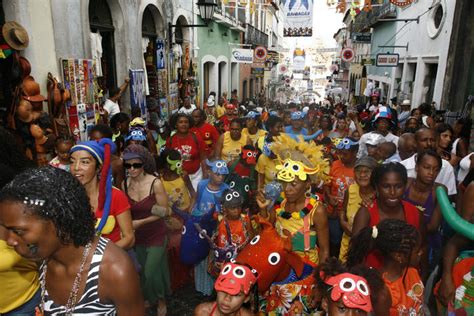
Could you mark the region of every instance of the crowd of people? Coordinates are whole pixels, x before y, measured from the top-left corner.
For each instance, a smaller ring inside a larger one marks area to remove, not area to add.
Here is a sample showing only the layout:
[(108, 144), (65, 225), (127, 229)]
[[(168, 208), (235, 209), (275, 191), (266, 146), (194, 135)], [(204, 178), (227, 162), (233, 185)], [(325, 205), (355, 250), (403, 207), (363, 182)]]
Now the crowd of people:
[(16, 147), (14, 138), (6, 129), (0, 128), (0, 254), (0, 315), (164, 315), (172, 313), (173, 307), (166, 303), (169, 294), (191, 283), (204, 299), (195, 309), (195, 315), (448, 315), (474, 315), (474, 265), (473, 244), (474, 154), (468, 150), (472, 121), (462, 117), (450, 125), (426, 103), (414, 108), (407, 99), (397, 107), (381, 104), (376, 100), (356, 106), (337, 104), (239, 104), (235, 90), (230, 99), (224, 93), (217, 101), (215, 92), (210, 94), (202, 109), (196, 107), (189, 99), (166, 121), (156, 116), (146, 121), (139, 116), (105, 109), (108, 124), (98, 124), (89, 130), (89, 141), (76, 141), (67, 137), (57, 137), (54, 157), (47, 167), (38, 168)]

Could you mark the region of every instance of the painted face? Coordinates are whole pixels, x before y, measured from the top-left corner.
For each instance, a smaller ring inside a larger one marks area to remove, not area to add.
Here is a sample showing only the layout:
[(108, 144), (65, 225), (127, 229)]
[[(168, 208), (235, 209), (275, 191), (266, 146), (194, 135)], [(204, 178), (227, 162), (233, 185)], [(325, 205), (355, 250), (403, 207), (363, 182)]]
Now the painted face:
[(399, 205), (401, 201), (404, 191), (406, 183), (403, 182), (400, 174), (396, 172), (389, 172), (384, 174), (377, 188), (376, 188), (379, 195), (379, 199), (384, 202), (384, 204), (391, 207), (395, 207)]
[(255, 165), (257, 161), (257, 151), (253, 151), (248, 149), (242, 149), (242, 151), (241, 158), (245, 160), (248, 165)]
[(143, 161), (139, 159), (135, 158), (134, 159), (126, 160), (124, 163), (124, 167), (128, 173), (128, 174), (131, 178), (135, 178), (139, 176), (144, 173), (143, 166)]
[(186, 117), (179, 117), (176, 124), (176, 128), (178, 132), (185, 134), (189, 131), (189, 119)]
[(0, 205), (0, 225), (4, 226), (8, 232), (6, 239), (7, 244), (15, 249), (16, 252), (25, 258), (36, 261), (40, 261), (48, 257), (60, 246), (60, 242), (57, 237), (55, 225), (50, 221), (45, 220), (33, 214), (26, 210), (24, 204), (19, 202), (3, 201)]
[(435, 145), (436, 145), (435, 132), (432, 130), (425, 129), (420, 132), (416, 135), (416, 139), (417, 145), (418, 150), (421, 150), (434, 149)]
[(98, 164), (94, 157), (88, 152), (84, 150), (77, 150), (71, 154), (71, 167), (70, 171), (72, 175), (76, 177), (83, 186), (90, 183), (93, 181), (98, 181), (97, 177), (100, 170), (97, 165)]
[(59, 159), (62, 164), (69, 164), (70, 162), (70, 156), (69, 152), (73, 145), (72, 142), (62, 142), (58, 144), (56, 148), (56, 153)]
[[(372, 307), (370, 297), (370, 291), (366, 280), (360, 276), (348, 273), (343, 273), (329, 278), (324, 282), (332, 286), (330, 298), (333, 302), (337, 302), (341, 301), (348, 309), (362, 310), (368, 313), (368, 312), (372, 311)], [(341, 315), (346, 315), (345, 311)], [(338, 313), (334, 315), (340, 315)], [(329, 313), (330, 315), (334, 314)]]
[(440, 148), (445, 149), (449, 147), (449, 146), (452, 142), (453, 136), (451, 131), (450, 130), (446, 130), (439, 135), (438, 140), (438, 144)]
[(440, 166), (438, 161), (435, 157), (428, 155), (424, 155), (421, 161), (416, 165), (415, 169), (417, 173), (417, 177), (424, 183), (429, 184), (433, 184), (440, 171), (441, 166)]
[(359, 166), (354, 170), (355, 176), (355, 180), (357, 184), (361, 187), (366, 187), (370, 185), (370, 179), (372, 171), (373, 170), (365, 166)]

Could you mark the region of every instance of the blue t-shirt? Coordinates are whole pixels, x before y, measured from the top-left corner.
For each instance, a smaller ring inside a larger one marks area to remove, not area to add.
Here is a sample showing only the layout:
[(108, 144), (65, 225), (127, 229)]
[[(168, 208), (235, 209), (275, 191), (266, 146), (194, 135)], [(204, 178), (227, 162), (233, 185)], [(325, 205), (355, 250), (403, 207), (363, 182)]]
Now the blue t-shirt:
[(208, 186), (210, 179), (204, 179), (199, 182), (197, 190), (197, 197), (195, 205), (192, 211), (192, 216), (201, 216), (207, 213), (215, 207), (216, 212), (221, 212), (221, 206), (220, 199), (224, 190), (228, 189), (230, 187), (226, 183), (222, 183), (218, 191), (209, 190)]
[(301, 128), (303, 129), (299, 132), (294, 131), (291, 125), (290, 126), (286, 126), (285, 128), (285, 132), (289, 134), (295, 134), (306, 135), (304, 136), (308, 135), (308, 132), (306, 128)]

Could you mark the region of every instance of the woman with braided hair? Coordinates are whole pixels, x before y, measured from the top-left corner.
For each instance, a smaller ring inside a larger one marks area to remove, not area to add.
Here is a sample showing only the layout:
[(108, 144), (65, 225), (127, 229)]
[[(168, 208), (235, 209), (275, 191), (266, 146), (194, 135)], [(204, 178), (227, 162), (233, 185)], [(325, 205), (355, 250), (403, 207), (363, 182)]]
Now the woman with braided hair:
[[(380, 165), (373, 170), (371, 176), (370, 181), (376, 192), (376, 197), (371, 205), (367, 207), (364, 206), (360, 207), (354, 219), (352, 232), (353, 236), (366, 227), (372, 227), (376, 225), (381, 221), (385, 219), (397, 219), (402, 220), (413, 226), (420, 231), (420, 235), (424, 237), (424, 229), (422, 213), (412, 204), (403, 200), (403, 196), (407, 182), (407, 172), (404, 166), (399, 163), (388, 163)], [(367, 267), (380, 268), (383, 263), (383, 257), (375, 250), (368, 255), (366, 262)]]
[(375, 250), (379, 251), (383, 258), (383, 265), (380, 270), (385, 283), (391, 295), (392, 304), (390, 310), (390, 315), (422, 315), (424, 286), (417, 269), (415, 268), (419, 263), (422, 252), (420, 249), (421, 241), (421, 237), (415, 227), (406, 223), (405, 221), (397, 219), (386, 219), (374, 226), (363, 228), (356, 236), (352, 237), (347, 258), (347, 266), (352, 267), (363, 263), (369, 252)]
[[(30, 169), (19, 175), (0, 191), (0, 225), (7, 231), (5, 242), (22, 257), (39, 263), (40, 303), (37, 307), (35, 315), (93, 315), (144, 315), (144, 308), (137, 275), (128, 255), (107, 239), (96, 236), (95, 221), (86, 191), (76, 179), (68, 173), (53, 167), (46, 167), (37, 169)], [(2, 280), (2, 287), (7, 284)]]
[(111, 155), (115, 150), (115, 144), (109, 138), (104, 138), (98, 141), (92, 141), (80, 142), (71, 148), (71, 173), (84, 187), (88, 195), (91, 206), (97, 219), (97, 232), (107, 238), (113, 241), (118, 246), (124, 249), (130, 249), (134, 244), (135, 238), (132, 225), (132, 221), (129, 203), (125, 194), (117, 188), (112, 186)]

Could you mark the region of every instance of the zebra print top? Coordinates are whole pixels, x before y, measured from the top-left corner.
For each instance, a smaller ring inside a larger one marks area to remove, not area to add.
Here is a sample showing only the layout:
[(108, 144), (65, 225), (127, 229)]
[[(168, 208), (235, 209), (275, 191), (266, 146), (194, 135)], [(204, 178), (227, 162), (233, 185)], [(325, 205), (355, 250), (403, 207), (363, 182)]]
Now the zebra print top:
[[(109, 240), (99, 236), (99, 240), (91, 260), (90, 266), (83, 295), (74, 308), (73, 315), (116, 315), (116, 309), (114, 304), (105, 304), (99, 301), (98, 286), (100, 266), (106, 246)], [(53, 300), (48, 295), (47, 289), (45, 290), (44, 301), (45, 315), (55, 315), (59, 316), (65, 315), (66, 310), (65, 306), (55, 304)], [(41, 269), (40, 279), (44, 278), (41, 266)], [(43, 262), (42, 266), (46, 263)]]

